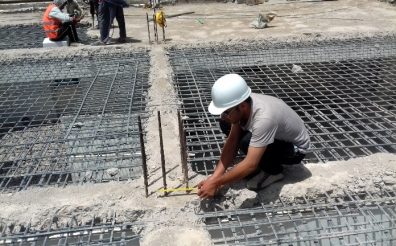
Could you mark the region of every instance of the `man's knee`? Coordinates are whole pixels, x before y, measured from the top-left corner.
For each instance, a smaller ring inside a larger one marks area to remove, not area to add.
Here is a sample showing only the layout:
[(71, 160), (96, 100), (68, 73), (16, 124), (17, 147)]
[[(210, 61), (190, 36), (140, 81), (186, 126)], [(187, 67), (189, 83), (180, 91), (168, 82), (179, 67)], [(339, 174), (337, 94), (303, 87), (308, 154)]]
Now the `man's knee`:
[(284, 161), (282, 164), (289, 165), (300, 164), (303, 159), (305, 158), (305, 154), (298, 152), (293, 155), (293, 156), (286, 159)]

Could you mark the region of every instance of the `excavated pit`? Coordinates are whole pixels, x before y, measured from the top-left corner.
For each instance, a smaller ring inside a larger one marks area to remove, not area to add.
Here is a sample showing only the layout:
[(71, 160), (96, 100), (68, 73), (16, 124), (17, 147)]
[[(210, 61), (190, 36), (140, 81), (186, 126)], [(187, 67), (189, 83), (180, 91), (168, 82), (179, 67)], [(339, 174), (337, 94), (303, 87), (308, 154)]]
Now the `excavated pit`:
[(210, 88), (216, 79), (227, 73), (236, 73), (242, 75), (254, 92), (267, 94), (281, 98), (299, 114), (306, 124), (311, 137), (311, 149), (304, 162), (324, 162), (361, 157), (380, 152), (395, 153), (396, 91), (396, 64), (394, 36), (380, 38), (366, 39), (353, 39), (337, 42), (328, 41), (307, 43), (260, 43), (244, 46), (222, 46), (207, 48), (170, 49), (170, 60), (175, 73), (174, 78), (179, 96), (182, 100), (181, 108), (183, 115), (190, 161), (195, 171), (208, 175), (218, 159), (224, 138), (219, 128), (217, 118), (206, 112), (210, 101)]
[[(311, 149), (303, 163), (323, 163), (331, 161), (343, 161), (372, 155), (378, 153), (396, 153), (396, 48), (394, 35), (371, 38), (356, 38), (342, 41), (328, 40), (311, 42), (255, 43), (248, 45), (219, 45), (214, 47), (180, 48), (173, 47), (169, 49), (169, 55), (174, 74), (174, 79), (178, 94), (182, 101), (181, 108), (187, 144), (188, 160), (195, 172), (209, 176), (213, 171), (223, 145), (224, 139), (218, 124), (218, 119), (206, 112), (211, 99), (210, 90), (215, 80), (227, 73), (236, 73), (244, 77), (253, 92), (271, 95), (281, 98), (298, 113), (305, 123), (311, 138)], [(375, 194), (346, 189), (335, 194), (324, 192), (323, 196), (297, 196), (290, 200), (274, 199), (268, 205), (268, 197), (260, 193), (254, 198), (247, 199), (240, 207), (230, 206), (237, 197), (229, 192), (237, 192), (236, 196), (241, 196), (240, 188), (231, 187), (226, 196), (207, 203), (201, 203), (200, 215), (215, 245), (333, 245), (361, 243), (377, 243), (390, 246), (394, 241), (395, 225), (395, 194), (392, 180), (389, 186), (380, 188), (381, 194)], [(301, 179), (307, 179), (312, 176), (310, 172), (299, 168), (307, 174)], [(272, 190), (280, 192), (284, 184), (278, 184), (279, 190), (274, 186)]]
[(0, 85), (1, 102), (0, 107), (0, 188), (2, 192), (25, 189), (30, 186), (65, 185), (69, 183), (98, 182), (106, 182), (112, 180), (125, 180), (140, 177), (142, 161), (137, 120), (139, 115), (145, 118), (145, 112), (149, 63), (148, 53), (143, 51), (139, 53), (104, 55), (99, 54), (95, 57), (78, 57), (63, 59), (27, 59), (8, 63), (4, 61), (0, 68), (0, 73), (3, 79)]
[[(0, 37), (2, 37), (0, 44), (0, 50), (13, 49), (42, 48), (45, 35), (42, 25), (38, 23), (29, 25), (29, 24), (14, 25), (0, 26)], [(86, 44), (90, 43), (95, 40), (86, 34), (89, 28), (89, 24), (79, 24), (77, 27), (77, 32), (79, 37), (82, 43)]]

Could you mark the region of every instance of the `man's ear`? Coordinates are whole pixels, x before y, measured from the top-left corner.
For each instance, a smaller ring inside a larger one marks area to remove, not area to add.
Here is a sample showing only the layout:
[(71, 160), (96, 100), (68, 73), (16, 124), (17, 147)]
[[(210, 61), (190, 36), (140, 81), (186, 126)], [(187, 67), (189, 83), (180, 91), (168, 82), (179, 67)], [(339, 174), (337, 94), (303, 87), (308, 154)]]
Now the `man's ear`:
[(243, 102), (239, 104), (238, 107), (239, 110), (243, 110), (247, 108), (246, 107), (249, 105), (247, 104), (249, 103)]

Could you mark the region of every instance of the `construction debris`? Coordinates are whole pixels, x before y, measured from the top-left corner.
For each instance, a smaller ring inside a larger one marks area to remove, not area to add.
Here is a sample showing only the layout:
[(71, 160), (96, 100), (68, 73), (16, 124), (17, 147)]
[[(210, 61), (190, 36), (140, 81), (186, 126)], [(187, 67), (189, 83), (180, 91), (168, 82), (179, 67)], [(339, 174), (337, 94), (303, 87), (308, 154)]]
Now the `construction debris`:
[(268, 27), (268, 24), (275, 18), (276, 14), (273, 13), (263, 14), (260, 13), (255, 21), (254, 21), (250, 23), (250, 27), (252, 27), (258, 29), (262, 29)]

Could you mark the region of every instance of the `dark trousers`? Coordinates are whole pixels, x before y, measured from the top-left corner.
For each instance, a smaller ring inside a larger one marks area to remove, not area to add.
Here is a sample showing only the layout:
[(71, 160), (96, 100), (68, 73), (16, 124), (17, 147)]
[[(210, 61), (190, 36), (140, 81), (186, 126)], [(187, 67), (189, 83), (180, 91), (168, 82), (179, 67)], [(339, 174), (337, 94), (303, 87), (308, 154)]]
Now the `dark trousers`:
[(78, 42), (79, 40), (75, 26), (72, 22), (66, 22), (61, 24), (63, 25), (59, 28), (58, 33), (58, 37), (55, 39), (50, 39), (53, 41), (58, 41), (63, 40), (67, 35), (68, 37), (70, 42)]
[(120, 38), (126, 38), (126, 32), (125, 19), (123, 9), (122, 7), (109, 3), (106, 1), (101, 1), (99, 4), (99, 11), (98, 15), (99, 21), (100, 34), (100, 38), (102, 42), (106, 42), (108, 40), (111, 27), (111, 25), (113, 22), (114, 18), (117, 20), (120, 32)]
[(100, 39), (102, 42), (106, 42), (107, 41), (109, 37), (110, 25), (110, 5), (108, 2), (104, 1), (99, 1), (98, 17), (100, 32)]
[[(253, 177), (257, 172), (261, 170), (269, 174), (275, 175), (281, 173), (283, 170), (282, 164), (287, 165), (299, 164), (306, 155), (297, 151), (296, 152), (294, 145), (291, 143), (280, 140), (275, 139), (273, 143), (268, 145), (259, 163), (259, 166), (255, 173), (252, 174), (245, 178)], [(241, 138), (240, 137), (238, 148), (242, 153), (247, 154), (252, 134), (248, 131), (244, 131)], [(228, 136), (230, 132), (231, 126), (230, 124), (223, 120), (220, 120), (220, 127), (223, 133)]]
[(123, 9), (122, 7), (114, 5), (112, 5), (110, 9), (110, 23), (112, 24), (114, 20), (115, 19), (116, 19), (119, 27), (120, 34), (120, 38), (126, 38), (126, 32), (125, 19)]
[[(95, 0), (91, 0), (89, 1), (90, 7), (90, 13), (93, 18), (94, 18), (95, 14), (96, 15), (98, 24), (99, 25), (98, 11), (99, 7), (99, 2)], [(95, 28), (95, 23), (93, 23), (93, 28)]]

